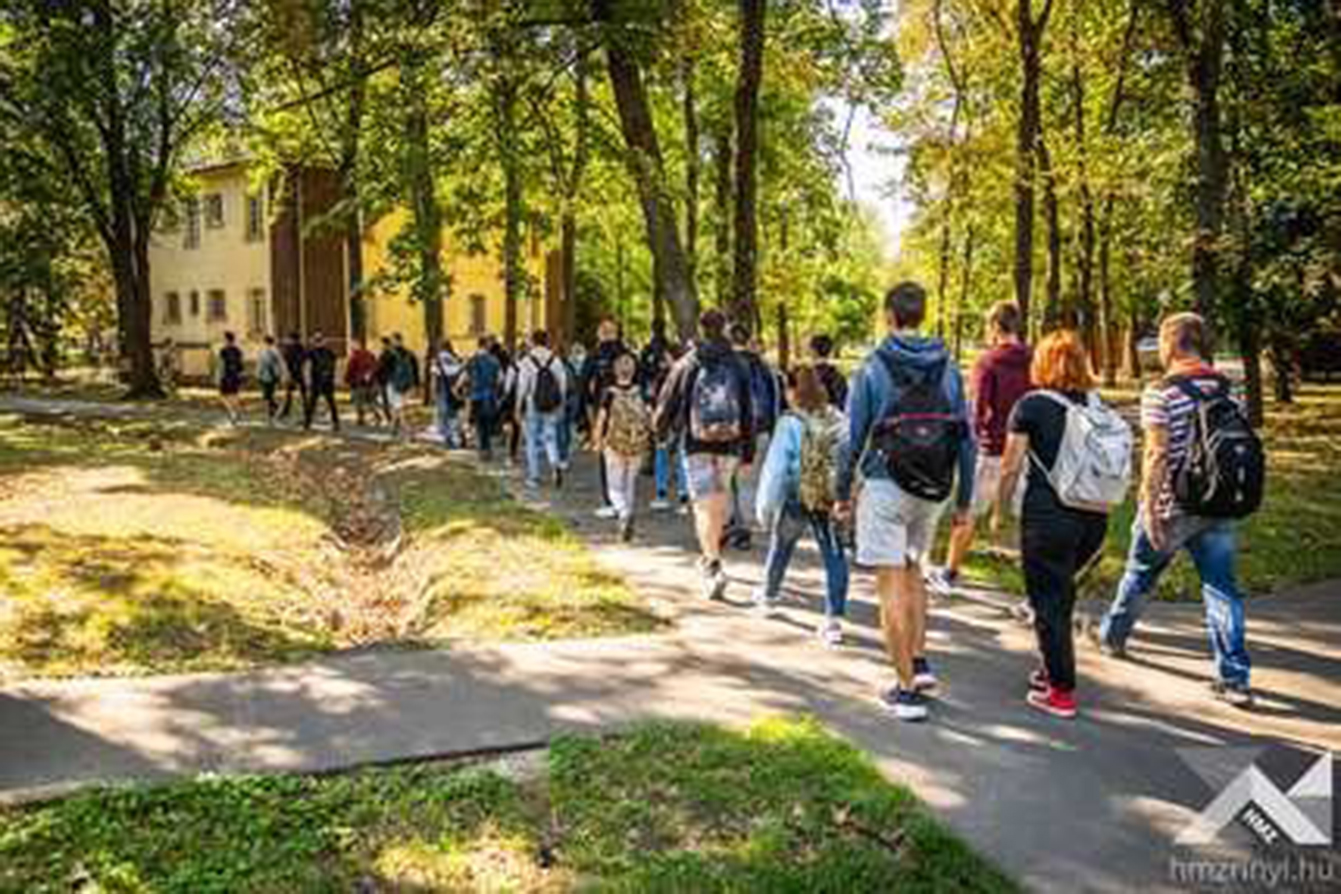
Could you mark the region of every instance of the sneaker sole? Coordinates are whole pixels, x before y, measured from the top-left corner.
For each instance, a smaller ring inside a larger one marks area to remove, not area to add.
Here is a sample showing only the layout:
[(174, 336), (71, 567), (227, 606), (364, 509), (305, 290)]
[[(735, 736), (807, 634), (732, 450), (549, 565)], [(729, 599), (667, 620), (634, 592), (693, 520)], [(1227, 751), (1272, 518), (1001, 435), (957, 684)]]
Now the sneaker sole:
[(924, 693), (928, 693), (937, 689), (939, 685), (939, 681), (934, 677), (914, 677), (913, 686), (914, 691)]
[(929, 711), (924, 707), (890, 706), (882, 702), (885, 711), (893, 716), (897, 719), (904, 722), (924, 722), (928, 717)]
[(1029, 705), (1035, 709), (1046, 714), (1062, 719), (1075, 719), (1079, 713), (1075, 710), (1064, 710), (1032, 697), (1027, 697), (1026, 700)]

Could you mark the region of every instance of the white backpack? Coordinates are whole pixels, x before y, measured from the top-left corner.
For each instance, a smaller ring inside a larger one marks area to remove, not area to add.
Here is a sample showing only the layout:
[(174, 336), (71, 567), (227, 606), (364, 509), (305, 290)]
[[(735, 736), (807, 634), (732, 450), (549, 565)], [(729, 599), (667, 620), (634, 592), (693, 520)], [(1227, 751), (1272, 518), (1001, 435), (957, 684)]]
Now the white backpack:
[(1130, 426), (1116, 411), (1104, 404), (1094, 392), (1088, 393), (1086, 404), (1079, 405), (1053, 391), (1042, 390), (1037, 392), (1061, 405), (1066, 411), (1065, 428), (1053, 466), (1050, 472), (1031, 450), (1031, 459), (1046, 476), (1061, 503), (1069, 508), (1106, 513), (1123, 502), (1129, 489), (1132, 471), (1133, 435)]

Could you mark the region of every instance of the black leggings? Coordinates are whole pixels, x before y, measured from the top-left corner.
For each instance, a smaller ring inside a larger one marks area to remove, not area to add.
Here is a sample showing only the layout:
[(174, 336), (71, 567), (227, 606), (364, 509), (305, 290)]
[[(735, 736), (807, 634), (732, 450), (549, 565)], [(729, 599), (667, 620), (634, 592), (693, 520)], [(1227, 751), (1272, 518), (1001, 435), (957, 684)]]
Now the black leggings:
[(1022, 529), (1022, 552), (1024, 575), (1040, 651), (1049, 681), (1057, 688), (1069, 691), (1075, 689), (1076, 679), (1072, 620), (1076, 595), (1075, 578), (1102, 547), (1107, 527), (1107, 516), (1065, 509), (1042, 514), (1030, 511), (1026, 506)]
[(334, 388), (334, 384), (316, 384), (310, 390), (305, 410), (305, 427), (311, 428), (318, 402), (324, 399), (329, 409), (332, 429), (338, 431), (340, 426)]

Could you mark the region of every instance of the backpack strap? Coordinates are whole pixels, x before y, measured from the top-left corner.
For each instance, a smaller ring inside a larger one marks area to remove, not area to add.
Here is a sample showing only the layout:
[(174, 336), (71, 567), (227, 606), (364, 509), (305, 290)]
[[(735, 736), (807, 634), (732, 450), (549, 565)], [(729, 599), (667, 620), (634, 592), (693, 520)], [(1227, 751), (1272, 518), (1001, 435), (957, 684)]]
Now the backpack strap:
[[(1198, 404), (1202, 403), (1214, 397), (1228, 396), (1232, 391), (1232, 385), (1227, 377), (1216, 373), (1208, 376), (1190, 376), (1182, 375), (1166, 377), (1163, 381), (1163, 385), (1174, 387)], [(1216, 381), (1218, 388), (1211, 394), (1207, 394), (1193, 384), (1193, 379), (1208, 379)]]

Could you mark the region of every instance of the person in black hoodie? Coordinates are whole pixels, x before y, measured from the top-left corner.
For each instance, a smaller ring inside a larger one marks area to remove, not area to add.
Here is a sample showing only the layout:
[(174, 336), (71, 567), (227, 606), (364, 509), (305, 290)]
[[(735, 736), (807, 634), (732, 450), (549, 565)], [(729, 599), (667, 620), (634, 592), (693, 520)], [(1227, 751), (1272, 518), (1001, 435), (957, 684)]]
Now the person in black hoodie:
[(708, 310), (699, 318), (700, 338), (698, 345), (674, 365), (662, 389), (653, 421), (658, 439), (663, 442), (678, 434), (683, 433), (688, 487), (694, 507), (697, 534), (702, 554), (700, 562), (704, 595), (710, 599), (722, 599), (728, 582), (721, 561), (722, 540), (730, 505), (730, 481), (739, 469), (748, 469), (753, 462), (756, 442), (749, 369), (726, 338), (726, 319), (720, 311)]
[[(615, 382), (614, 366), (617, 359), (624, 354), (630, 353), (623, 341), (618, 323), (613, 318), (602, 319), (597, 331), (598, 343), (596, 349), (587, 356), (580, 374), (584, 413), (588, 420), (588, 429), (594, 431), (594, 418), (604, 401), (605, 393)], [(602, 455), (599, 466), (601, 498), (602, 502), (596, 513), (598, 517), (614, 519), (617, 514), (609, 498), (607, 468)]]
[(305, 413), (308, 397), (306, 382), (304, 376), (304, 368), (306, 361), (306, 351), (298, 332), (291, 332), (281, 350), (287, 372), (284, 403), (278, 417), (287, 419), (291, 411), (295, 389), (300, 397), (299, 410)]
[(332, 430), (337, 433), (340, 428), (338, 411), (335, 397), (337, 358), (335, 354), (327, 345), (322, 332), (318, 331), (313, 334), (310, 347), (306, 353), (308, 381), (307, 386), (308, 399), (305, 407), (304, 428), (311, 429), (318, 402), (324, 399), (330, 412)]
[[(762, 356), (748, 326), (737, 321), (730, 326), (730, 340), (738, 356), (744, 364), (749, 376), (753, 414), (753, 428), (756, 442), (762, 442), (770, 435), (783, 409), (783, 389), (778, 375)], [(754, 484), (748, 470), (738, 470), (730, 485), (731, 498), (730, 513), (724, 537), (726, 543), (738, 550), (749, 550), (752, 538), (750, 524)], [(756, 450), (761, 453), (766, 452), (766, 443), (761, 447), (756, 443)]]

